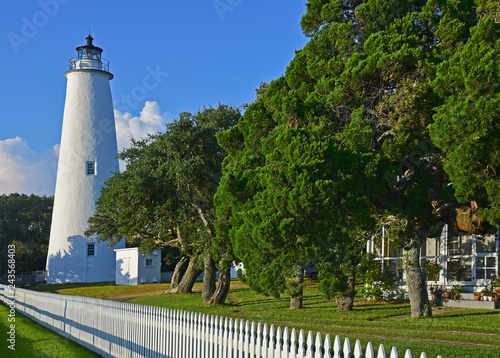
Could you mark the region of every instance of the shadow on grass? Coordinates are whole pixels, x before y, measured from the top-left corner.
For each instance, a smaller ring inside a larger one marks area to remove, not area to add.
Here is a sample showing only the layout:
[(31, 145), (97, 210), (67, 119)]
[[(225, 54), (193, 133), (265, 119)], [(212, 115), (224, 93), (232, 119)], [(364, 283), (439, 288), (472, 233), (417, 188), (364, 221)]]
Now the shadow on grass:
[(25, 288), (35, 291), (45, 292), (52, 293), (58, 293), (58, 290), (64, 289), (79, 288), (102, 287), (113, 286), (117, 286), (113, 280), (108, 282), (86, 283), (72, 283), (54, 284), (34, 285)]

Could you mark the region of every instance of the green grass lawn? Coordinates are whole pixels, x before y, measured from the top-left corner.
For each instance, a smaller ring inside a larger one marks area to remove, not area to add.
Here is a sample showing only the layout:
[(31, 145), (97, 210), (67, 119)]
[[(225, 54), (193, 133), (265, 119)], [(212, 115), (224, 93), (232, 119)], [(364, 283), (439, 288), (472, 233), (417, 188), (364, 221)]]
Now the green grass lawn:
[[(411, 349), (413, 357), (419, 357), (423, 350), (429, 358), (440, 355), (444, 358), (467, 357), (496, 358), (500, 357), (500, 312), (493, 310), (475, 310), (434, 308), (434, 318), (418, 320), (410, 318), (410, 305), (406, 302), (371, 302), (358, 299), (352, 312), (337, 312), (335, 302), (325, 299), (313, 284), (305, 288), (304, 309), (289, 311), (289, 302), (287, 298), (276, 299), (256, 293), (235, 280), (226, 304), (221, 306), (209, 306), (204, 304), (199, 290), (191, 294), (175, 295), (155, 295), (133, 299), (128, 302), (165, 307), (245, 319), (272, 323), (276, 326), (285, 326), (333, 335), (340, 335), (342, 340), (348, 336), (353, 347), (356, 338), (360, 340), (364, 348), (370, 340), (377, 350), (379, 344), (385, 344), (387, 356), (390, 347), (396, 346), (400, 356), (404, 356), (405, 349)], [(37, 286), (36, 290), (101, 298), (110, 298), (114, 296), (123, 296), (168, 289), (168, 284), (131, 286), (121, 286), (98, 284), (70, 284), (66, 285)], [(200, 289), (201, 284), (197, 283), (195, 289)]]
[(402, 357), (406, 349), (411, 349), (413, 357), (419, 357), (422, 350), (430, 357), (483, 357), (500, 357), (500, 313), (496, 311), (434, 308), (434, 319), (419, 320), (410, 318), (410, 305), (405, 302), (381, 302), (357, 301), (352, 312), (337, 312), (335, 302), (326, 300), (314, 286), (305, 289), (304, 309), (289, 311), (289, 299), (275, 299), (258, 294), (247, 288), (232, 288), (227, 305), (213, 307), (203, 304), (200, 292), (183, 295), (163, 295), (138, 298), (128, 302), (179, 309), (272, 323), (276, 325), (285, 326), (333, 335), (340, 335), (341, 339), (349, 337), (353, 347), (355, 338), (360, 340), (364, 348), (370, 340), (377, 350), (380, 343), (384, 344), (387, 354), (390, 347), (395, 346)]
[(149, 292), (161, 291), (169, 289), (170, 285), (165, 283), (155, 284), (131, 285), (117, 285), (113, 282), (102, 282), (98, 283), (74, 284), (39, 285), (33, 285), (26, 288), (37, 291), (55, 293), (67, 295), (84, 296), (103, 299), (107, 299), (119, 296), (142, 294)]
[(99, 355), (83, 347), (76, 343), (65, 338), (38, 324), (18, 313), (15, 316), (15, 351), (8, 348), (10, 344), (7, 340), (7, 333), (10, 329), (11, 322), (8, 322), (9, 308), (3, 304), (0, 304), (0, 330), (2, 339), (0, 341), (0, 357), (32, 358), (41, 357), (59, 357), (63, 358), (70, 357), (80, 358), (91, 357), (99, 357)]

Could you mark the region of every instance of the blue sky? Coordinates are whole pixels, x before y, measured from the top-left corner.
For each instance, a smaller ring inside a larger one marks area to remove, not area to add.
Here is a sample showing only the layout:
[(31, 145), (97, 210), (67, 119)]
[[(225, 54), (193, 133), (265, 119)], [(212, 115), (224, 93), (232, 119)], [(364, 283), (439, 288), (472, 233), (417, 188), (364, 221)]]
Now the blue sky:
[(130, 134), (137, 138), (164, 128), (164, 124), (185, 111), (194, 112), (206, 106), (216, 106), (219, 102), (238, 106), (255, 100), (255, 90), (261, 81), (268, 82), (281, 76), (297, 50), (301, 49), (307, 41), (300, 27), (300, 20), (306, 9), (306, 0), (194, 0), (182, 1), (164, 0), (138, 1), (24, 0), (4, 2), (0, 17), (0, 51), (1, 57), (0, 76), (2, 83), (0, 94), (2, 108), (0, 139), (0, 195), (14, 192), (52, 195), (54, 191), (58, 149), (61, 133), (66, 83), (64, 73), (68, 67), (68, 60), (76, 55), (75, 48), (84, 44), (90, 28), (96, 46), (103, 48), (103, 57), (110, 61), (110, 71), (116, 76), (110, 83), (114, 102), (119, 148), (127, 147)]

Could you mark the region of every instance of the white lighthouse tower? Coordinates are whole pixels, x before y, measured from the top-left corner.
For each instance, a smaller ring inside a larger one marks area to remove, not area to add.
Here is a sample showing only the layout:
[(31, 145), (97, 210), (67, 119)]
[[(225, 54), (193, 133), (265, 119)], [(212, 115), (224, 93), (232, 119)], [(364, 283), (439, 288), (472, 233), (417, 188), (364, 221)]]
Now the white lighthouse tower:
[(114, 281), (115, 277), (115, 248), (121, 248), (125, 246), (123, 241), (115, 247), (109, 247), (105, 242), (99, 243), (94, 239), (85, 238), (84, 233), (88, 225), (87, 221), (95, 210), (95, 204), (105, 180), (118, 170), (117, 145), (112, 99), (109, 82), (114, 76), (110, 73), (108, 61), (101, 57), (102, 49), (92, 44), (93, 39), (89, 34), (86, 45), (77, 47), (77, 58), (70, 59), (70, 69), (64, 74), (67, 78), (67, 86), (53, 213), (47, 261), (47, 283)]

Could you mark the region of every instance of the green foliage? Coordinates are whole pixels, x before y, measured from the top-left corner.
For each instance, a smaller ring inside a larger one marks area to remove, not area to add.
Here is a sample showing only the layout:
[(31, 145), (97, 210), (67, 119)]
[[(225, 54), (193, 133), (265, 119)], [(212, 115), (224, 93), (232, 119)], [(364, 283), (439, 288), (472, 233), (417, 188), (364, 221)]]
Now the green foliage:
[(451, 291), (453, 296), (459, 296), (460, 298), (461, 293), (464, 293), (465, 291), (462, 285), (453, 285)]
[(0, 195), (0, 272), (7, 272), (7, 253), (8, 245), (13, 243), (16, 247), (16, 271), (20, 272), (25, 271), (43, 270), (45, 269), (52, 214), (53, 201), (53, 197), (20, 194)]
[[(220, 104), (217, 108), (207, 108), (195, 114), (181, 113), (179, 118), (168, 124), (165, 132), (152, 135), (145, 139), (132, 141), (132, 147), (119, 154), (120, 159), (125, 160), (127, 166), (125, 171), (116, 173), (106, 183), (97, 202), (97, 208), (94, 216), (90, 218), (86, 235), (98, 235), (100, 240), (115, 243), (123, 238), (130, 244), (140, 244), (141, 251), (151, 251), (166, 245), (177, 247), (186, 255), (198, 255), (211, 248), (211, 238), (215, 236), (212, 227), (215, 218), (213, 198), (221, 177), (221, 166), (225, 153), (217, 143), (216, 134), (221, 131), (226, 130), (238, 122), (240, 115), (237, 109)], [(224, 252), (230, 251), (230, 245), (224, 245)]]
[[(500, 224), (500, 131), (498, 109), (500, 101), (500, 24), (491, 15), (485, 15), (472, 30), (470, 40), (458, 47), (453, 56), (438, 67), (437, 77), (433, 83), (436, 90), (444, 99), (443, 105), (439, 107), (434, 117), (435, 122), (431, 127), (432, 140), (445, 154), (445, 168), (454, 186), (457, 199), (461, 202), (478, 201), (483, 208), (482, 216), (496, 226)], [(493, 2), (482, 1), (482, 7), (493, 6)]]
[(372, 299), (381, 300), (388, 297), (393, 292), (395, 288), (396, 279), (391, 274), (386, 272), (382, 272), (380, 262), (374, 261), (374, 254), (366, 254), (358, 267), (358, 282), (364, 285), (359, 292), (362, 296)]

